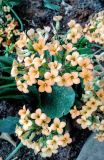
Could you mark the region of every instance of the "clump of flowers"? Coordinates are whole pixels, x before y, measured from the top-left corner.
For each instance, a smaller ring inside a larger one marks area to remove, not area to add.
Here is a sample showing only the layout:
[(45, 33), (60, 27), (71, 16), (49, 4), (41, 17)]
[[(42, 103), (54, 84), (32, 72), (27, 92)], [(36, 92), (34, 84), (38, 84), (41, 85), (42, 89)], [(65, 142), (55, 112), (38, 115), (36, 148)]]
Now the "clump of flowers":
[(83, 30), (81, 26), (74, 21), (69, 22), (68, 24), (70, 28), (66, 35), (58, 35), (60, 17), (54, 17), (56, 26), (57, 27), (53, 27), (52, 31), (54, 33), (52, 38), (50, 40), (50, 36), (49, 33), (51, 29), (50, 27), (44, 27), (44, 29), (42, 29), (38, 28), (35, 32), (35, 30), (31, 29), (26, 33), (24, 32), (20, 34), (20, 38), (18, 40), (15, 44), (16, 49), (17, 59), (14, 60), (13, 65), (11, 72), (12, 77), (15, 77), (16, 82), (18, 90), (22, 92), (27, 93), (29, 92), (29, 86), (35, 85), (39, 86), (38, 87), (39, 92), (44, 92), (51, 93), (52, 91), (52, 86), (56, 84), (59, 86), (65, 86), (67, 87), (80, 84), (81, 81), (85, 84), (92, 80), (93, 78), (93, 68), (92, 61), (87, 57), (80, 54), (77, 47), (76, 46), (77, 41), (83, 36)]
[(82, 102), (83, 100), (84, 104), (80, 110), (75, 107), (70, 112), (73, 119), (76, 118), (77, 118), (77, 123), (80, 124), (83, 129), (88, 128), (93, 131), (96, 132), (96, 136), (95, 138), (100, 141), (104, 141), (104, 84), (103, 82), (103, 86), (101, 89), (99, 86), (95, 85), (97, 83), (91, 82), (85, 86), (85, 93), (82, 97)]
[(1, 14), (0, 19), (0, 49), (2, 54), (3, 49), (5, 53), (8, 52), (8, 53), (12, 53), (14, 48), (14, 46), (16, 39), (20, 34), (20, 32), (18, 28), (18, 23), (13, 16), (12, 16), (10, 7), (8, 6), (4, 6), (3, 5), (2, 10), (0, 13)]
[(34, 150), (35, 154), (39, 154), (38, 153), (43, 157), (51, 157), (53, 153), (54, 154), (58, 152), (58, 148), (61, 147), (65, 147), (66, 145), (71, 143), (72, 141), (68, 132), (64, 132), (64, 129), (66, 124), (65, 122), (61, 122), (58, 118), (56, 118), (52, 121), (46, 114), (42, 113), (41, 109), (37, 109), (34, 113), (30, 113), (30, 111), (23, 106), (23, 109), (19, 110), (19, 114), (20, 118), (19, 123), (16, 128), (16, 131), (15, 131), (18, 137), (25, 146)]
[(99, 44), (103, 45), (104, 43), (104, 36), (103, 38), (104, 32), (104, 11), (102, 11), (96, 14), (94, 15), (96, 16), (91, 17), (90, 20), (89, 24), (86, 24), (84, 30), (86, 38), (91, 42), (99, 43)]

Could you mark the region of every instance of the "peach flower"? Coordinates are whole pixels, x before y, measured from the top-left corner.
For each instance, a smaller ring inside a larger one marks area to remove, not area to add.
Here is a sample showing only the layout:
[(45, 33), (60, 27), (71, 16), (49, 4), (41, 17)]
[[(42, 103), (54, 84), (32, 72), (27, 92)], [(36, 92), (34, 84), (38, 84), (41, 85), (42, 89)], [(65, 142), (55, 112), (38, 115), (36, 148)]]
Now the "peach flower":
[(68, 25), (70, 28), (74, 28), (76, 24), (75, 20), (71, 20), (68, 24)]
[(75, 27), (74, 30), (73, 28), (69, 34), (68, 32), (67, 39), (68, 39), (72, 41), (72, 43), (77, 43), (78, 39), (81, 37), (81, 33), (77, 31), (77, 29)]
[(83, 58), (85, 59), (81, 58), (78, 60), (78, 62), (79, 66), (83, 68), (81, 69), (93, 69), (93, 64), (92, 66), (91, 62), (89, 58)]
[(44, 80), (38, 80), (39, 90), (39, 92), (45, 92), (46, 90), (47, 93), (51, 93), (52, 91), (52, 89), (49, 81), (48, 80), (42, 81)]
[(15, 43), (16, 47), (17, 47), (21, 49), (27, 45), (27, 42), (28, 40), (26, 35), (23, 31), (20, 35), (20, 39)]
[(30, 92), (29, 91), (27, 88), (28, 87), (26, 83), (24, 82), (23, 84), (19, 79), (17, 82), (17, 87), (19, 91), (26, 93)]
[(61, 52), (62, 48), (59, 42), (59, 41), (56, 40), (54, 41), (48, 45), (48, 49), (51, 55), (56, 55), (60, 50)]
[(43, 55), (45, 50), (47, 50), (48, 49), (46, 45), (45, 44), (45, 40), (42, 38), (40, 38), (37, 43), (36, 41), (33, 45), (34, 50), (35, 50), (41, 55)]
[(63, 133), (63, 129), (66, 125), (66, 123), (64, 122), (60, 122), (60, 121), (57, 117), (56, 119), (55, 117), (54, 122), (51, 126), (51, 128), (53, 131), (57, 131), (60, 135), (61, 134)]
[(77, 123), (80, 124), (83, 129), (85, 129), (92, 124), (91, 123), (90, 121), (83, 118), (84, 119), (80, 118), (82, 119), (77, 119)]
[(24, 59), (25, 65), (26, 67), (31, 65), (33, 62), (34, 55), (30, 56), (32, 57), (27, 57)]
[(34, 78), (35, 80), (35, 78), (39, 78), (39, 70), (38, 69), (34, 67), (30, 67), (29, 70), (28, 75)]
[(48, 63), (49, 68), (52, 70), (60, 70), (62, 66), (62, 64), (57, 62), (58, 61), (56, 61)]
[(91, 81), (93, 80), (93, 76), (91, 71), (86, 69), (83, 69), (81, 73), (80, 72), (80, 77), (84, 79), (84, 84), (86, 84)]
[(23, 119), (30, 114), (30, 112), (28, 108), (27, 110), (24, 104), (23, 109), (20, 109), (18, 113), (19, 115), (19, 117), (20, 115), (22, 119)]
[(58, 71), (56, 70), (54, 70), (50, 72), (46, 72), (44, 75), (45, 79), (50, 81), (50, 84), (53, 85), (54, 85), (56, 81), (56, 77), (58, 76)]
[(69, 73), (65, 73), (62, 77), (60, 76), (59, 75), (56, 79), (57, 84), (60, 86), (66, 86), (66, 87), (71, 85), (67, 82), (70, 82), (68, 81), (69, 75)]
[(100, 104), (101, 104), (100, 101), (97, 100), (93, 97), (89, 98), (91, 99), (86, 103), (86, 105), (92, 107), (90, 108), (95, 108), (95, 111)]
[(68, 43), (65, 45), (62, 46), (67, 50), (67, 53), (69, 53), (76, 49), (77, 48), (73, 47), (72, 43)]
[(40, 57), (36, 57), (35, 59), (34, 57), (33, 63), (36, 69), (37, 68), (39, 67), (42, 66), (42, 63), (43, 65), (46, 61), (44, 58)]
[(72, 55), (67, 55), (66, 58), (67, 61), (71, 62), (72, 67), (73, 66), (76, 66), (78, 63), (79, 54), (76, 50), (76, 52), (73, 52)]
[(96, 92), (96, 94), (102, 101), (103, 103), (104, 101), (104, 89), (100, 89), (100, 90)]
[(80, 79), (78, 77), (78, 72), (72, 72), (69, 74), (68, 81), (69, 85), (78, 84), (80, 83)]
[(74, 119), (80, 115), (80, 111), (77, 110), (76, 106), (74, 106), (74, 107), (70, 112), (72, 119)]
[(60, 144), (63, 148), (64, 147), (72, 142), (72, 138), (71, 140), (69, 133), (65, 133), (64, 135), (60, 137)]
[(29, 86), (33, 86), (31, 85), (36, 84), (37, 81), (36, 80), (34, 77), (27, 74), (23, 74), (25, 75), (23, 77), (26, 82)]

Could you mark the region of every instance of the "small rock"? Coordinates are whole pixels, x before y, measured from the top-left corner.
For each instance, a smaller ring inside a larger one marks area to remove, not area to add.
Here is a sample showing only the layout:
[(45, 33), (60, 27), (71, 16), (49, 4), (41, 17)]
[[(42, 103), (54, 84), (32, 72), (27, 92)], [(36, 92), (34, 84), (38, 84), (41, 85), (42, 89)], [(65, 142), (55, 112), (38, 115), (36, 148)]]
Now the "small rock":
[(79, 155), (77, 159), (78, 160), (104, 160), (104, 142), (98, 142), (95, 138), (94, 140), (95, 134), (92, 134), (88, 139), (84, 146), (83, 146), (82, 150)]

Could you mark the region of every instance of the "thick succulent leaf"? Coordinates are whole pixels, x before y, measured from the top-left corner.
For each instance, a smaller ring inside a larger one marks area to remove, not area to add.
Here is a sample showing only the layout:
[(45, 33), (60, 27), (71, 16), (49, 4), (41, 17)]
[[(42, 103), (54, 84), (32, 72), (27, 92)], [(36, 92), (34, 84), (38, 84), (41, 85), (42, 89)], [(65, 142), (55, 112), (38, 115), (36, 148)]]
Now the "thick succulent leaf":
[(41, 102), (42, 106), (41, 107), (42, 111), (46, 113), (50, 118), (54, 118), (57, 117), (59, 118), (63, 116), (68, 114), (70, 110), (74, 103), (75, 99), (75, 93), (73, 89), (71, 88), (73, 87), (63, 87), (55, 86), (54, 85), (53, 90), (51, 94), (43, 93), (41, 96)]
[(14, 133), (15, 132), (16, 124), (17, 124), (19, 119), (16, 117), (8, 117), (2, 120), (0, 120), (0, 132), (4, 132), (10, 134)]

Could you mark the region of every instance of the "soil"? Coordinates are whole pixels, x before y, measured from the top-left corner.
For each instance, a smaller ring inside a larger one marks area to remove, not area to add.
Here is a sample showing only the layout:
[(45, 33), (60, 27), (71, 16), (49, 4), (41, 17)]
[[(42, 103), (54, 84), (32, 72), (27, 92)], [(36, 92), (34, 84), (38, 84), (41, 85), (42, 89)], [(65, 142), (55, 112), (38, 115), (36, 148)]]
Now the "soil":
[[(67, 25), (66, 25), (71, 19), (75, 19), (79, 23), (83, 24), (87, 22), (89, 18), (89, 16), (95, 13), (104, 9), (104, 1), (102, 0), (66, 0), (66, 6), (70, 9), (67, 11), (66, 7), (61, 4), (61, 9), (58, 11), (53, 11), (49, 9), (45, 8), (44, 8), (42, 0), (23, 0), (23, 1), (20, 6), (16, 7), (15, 9), (22, 20), (25, 28), (27, 29), (31, 27), (34, 28), (40, 28), (51, 24), (54, 15), (62, 15), (63, 19), (61, 29), (65, 30), (67, 29)], [(77, 157), (83, 145), (90, 134), (91, 133), (87, 130), (81, 130), (80, 128), (76, 127), (71, 124), (70, 126), (71, 130), (71, 136), (73, 139), (73, 143), (69, 146), (60, 149), (58, 153), (50, 158), (49, 159), (50, 160), (76, 160)], [(1, 101), (0, 104), (0, 119), (9, 116), (13, 116), (17, 115), (18, 111), (21, 107), (23, 105), (21, 102), (9, 101)], [(15, 160), (41, 160), (43, 159), (39, 156), (35, 156), (34, 151), (30, 150), (25, 147), (22, 147), (14, 157)], [(7, 156), (14, 148), (9, 142), (2, 140), (0, 140), (0, 155), (3, 159), (4, 160)], [(13, 134), (12, 138), (18, 143), (19, 143), (16, 137)], [(48, 160), (48, 158), (47, 159), (44, 160)]]
[[(43, 28), (43, 27), (51, 24), (53, 20), (53, 16), (58, 15), (62, 15), (63, 17), (62, 23), (62, 27), (65, 31), (67, 27), (67, 23), (72, 19), (74, 19), (78, 22), (83, 24), (87, 22), (85, 21), (88, 21), (90, 15), (102, 10), (103, 10), (104, 6), (104, 2), (101, 0), (65, 0), (65, 6), (61, 4), (61, 7), (59, 11), (55, 11), (45, 8), (44, 7), (43, 0), (35, 0), (37, 1), (31, 0), (23, 0), (23, 3), (17, 8), (16, 6), (16, 8), (18, 14), (21, 18), (25, 25), (24, 24), (24, 28), (31, 28), (29, 27), (36, 28)], [(60, 6), (60, 3), (59, 4)]]

